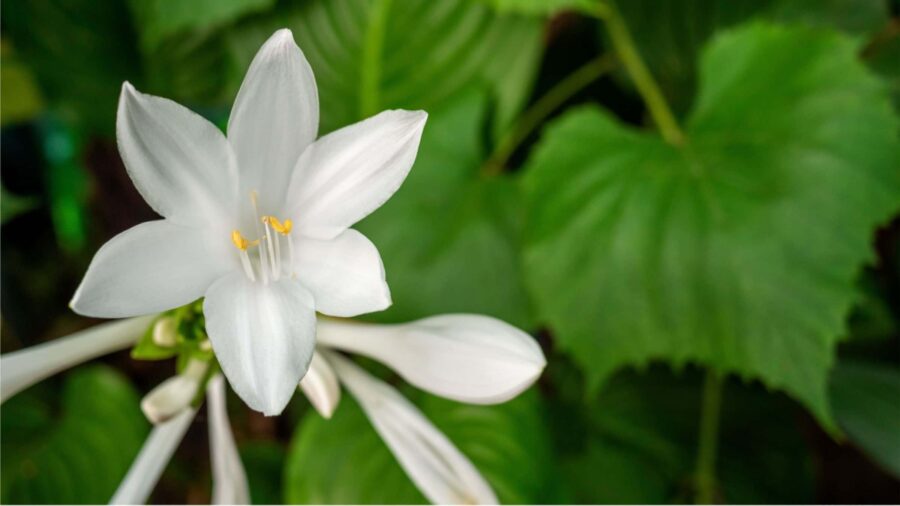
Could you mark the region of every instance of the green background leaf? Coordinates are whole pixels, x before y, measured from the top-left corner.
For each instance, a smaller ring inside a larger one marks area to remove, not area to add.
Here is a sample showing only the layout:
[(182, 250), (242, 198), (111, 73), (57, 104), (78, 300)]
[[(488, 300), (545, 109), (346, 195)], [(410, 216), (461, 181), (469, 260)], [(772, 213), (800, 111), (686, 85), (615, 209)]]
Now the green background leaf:
[(487, 101), (484, 95), (472, 92), (461, 96), (456, 102), (430, 113), (415, 166), (397, 194), (357, 227), (375, 243), (382, 255), (394, 303), (388, 310), (370, 317), (382, 321), (406, 321), (441, 313), (458, 312), (477, 312), (491, 315), (527, 328), (531, 322), (530, 306), (520, 274), (521, 261), (519, 249), (522, 220), (520, 191), (508, 178), (483, 179), (478, 174), (487, 155), (482, 134), (487, 112)]
[[(309, 412), (301, 422), (289, 450), (285, 475), (285, 500), (291, 503), (308, 503), (419, 504), (425, 501), (351, 396), (345, 394), (338, 409), (330, 420), (323, 419), (317, 413)], [(417, 395), (419, 408), (470, 459), (492, 486), (502, 503), (544, 503), (553, 497), (554, 479), (549, 446), (537, 397), (531, 392), (500, 406), (477, 406), (465, 405), (426, 395)]]
[(885, 25), (888, 19), (887, 4), (883, 0), (620, 0), (614, 0), (634, 36), (638, 50), (676, 111), (687, 112), (695, 95), (697, 68), (702, 50), (706, 43), (717, 34), (742, 22), (759, 18), (783, 22), (798, 22), (814, 26), (836, 27), (853, 34), (871, 33)]
[(138, 394), (121, 374), (108, 367), (98, 365), (78, 369), (67, 376), (63, 387), (61, 404), (58, 408), (46, 401), (39, 388), (25, 391), (3, 405), (2, 430), (3, 447), (2, 458), (2, 502), (7, 503), (70, 503), (87, 504), (108, 502), (136, 456), (149, 430), (149, 426), (140, 410)]
[(871, 230), (897, 209), (900, 197), (900, 147), (897, 142), (898, 125), (883, 88), (856, 59), (853, 41), (823, 30), (754, 24), (720, 37), (705, 53), (701, 69), (701, 91), (687, 124), (688, 141), (684, 147), (668, 146), (658, 136), (633, 130), (590, 107), (567, 115), (549, 130), (527, 168), (524, 182), (531, 210), (527, 236), (526, 275), (542, 316), (556, 332), (560, 343), (585, 369), (595, 385), (621, 367), (656, 360), (699, 362), (718, 370), (760, 380), (801, 400), (826, 426), (833, 427), (827, 403), (826, 379), (846, 315), (855, 297), (854, 281), (860, 267), (871, 258)]
[[(573, 502), (596, 502), (612, 504), (690, 502), (694, 497), (692, 487), (701, 401), (701, 378), (693, 370), (675, 375), (658, 367), (640, 374), (630, 372), (617, 375), (601, 392), (588, 415), (589, 436), (581, 444), (580, 451), (566, 458), (563, 473), (573, 493)], [(773, 397), (757, 385), (749, 386), (729, 382), (724, 389), (718, 457), (719, 478), (717, 501), (735, 504), (807, 503), (813, 500), (813, 467), (800, 434), (795, 406), (783, 397)]]
[(840, 425), (846, 432), (848, 437), (876, 461), (895, 476), (900, 478), (900, 394), (900, 368), (867, 362), (841, 362), (832, 375), (831, 397), (837, 419)]
[(476, 0), (452, 0), (441, 2), (418, 0), (395, 2), (388, 0), (316, 0), (274, 14), (270, 19), (255, 19), (240, 28), (234, 37), (235, 55), (239, 68), (246, 68), (259, 45), (279, 27), (290, 27), (315, 72), (320, 98), (320, 135), (390, 108), (431, 110), (472, 86), (489, 86), (496, 105), (495, 129), (505, 128), (523, 105), (531, 86), (540, 54), (540, 21), (532, 18), (500, 15)]

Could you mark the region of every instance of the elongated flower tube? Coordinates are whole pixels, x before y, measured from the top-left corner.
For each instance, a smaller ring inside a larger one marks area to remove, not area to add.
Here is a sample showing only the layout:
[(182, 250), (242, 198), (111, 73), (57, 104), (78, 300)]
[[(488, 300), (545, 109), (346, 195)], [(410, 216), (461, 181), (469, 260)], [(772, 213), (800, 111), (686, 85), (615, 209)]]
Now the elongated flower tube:
[(390, 448), (410, 478), (430, 501), (439, 504), (497, 504), (497, 499), (492, 489), (472, 464), (416, 407), (390, 386), (378, 380), (348, 360), (333, 352), (325, 351), (325, 356), (337, 373), (339, 378), (358, 401), (375, 428)]
[(0, 357), (0, 402), (4, 402), (10, 397), (45, 378), (73, 366), (100, 356), (127, 348), (133, 345), (150, 324), (153, 316), (147, 316), (106, 323), (33, 347), (5, 354)]
[(346, 317), (388, 308), (391, 300), (380, 255), (370, 240), (350, 227), (383, 204), (401, 185), (414, 162), (427, 115), (422, 111), (386, 111), (318, 139), (318, 97), (312, 70), (289, 30), (279, 30), (264, 44), (252, 62), (230, 113), (227, 137), (207, 120), (170, 100), (143, 94), (125, 82), (119, 101), (116, 132), (120, 152), (131, 180), (150, 206), (165, 219), (140, 224), (113, 238), (97, 252), (70, 306), (82, 315), (113, 318), (150, 314), (178, 307), (203, 297), (206, 328), (216, 356), (231, 386), (250, 407), (271, 416), (282, 411), (311, 362), (315, 345), (316, 313)]
[(248, 483), (245, 470), (239, 456), (227, 416), (225, 384), (223, 377), (218, 374), (211, 378), (207, 387), (207, 397), (210, 451), (213, 479), (212, 504), (249, 504), (250, 500)]
[(174, 452), (182, 440), (197, 412), (195, 409), (185, 409), (176, 416), (165, 422), (155, 426), (128, 472), (112, 498), (109, 504), (144, 504), (152, 491)]
[(393, 388), (370, 375), (334, 350), (356, 352), (382, 362), (415, 385), (439, 396), (475, 404), (493, 404), (507, 401), (533, 384), (546, 365), (546, 360), (540, 348), (531, 336), (497, 319), (481, 315), (458, 314), (436, 316), (404, 324), (382, 325), (323, 318), (318, 321), (318, 349), (313, 365), (301, 384), (303, 391), (323, 417), (330, 418), (340, 399), (339, 379), (359, 402), (367, 416), (419, 490), (432, 502), (455, 504), (490, 504), (498, 502), (492, 489), (471, 463), (420, 411)]
[(534, 382), (546, 365), (545, 357), (535, 340), (528, 334), (502, 321), (482, 315), (464, 314), (449, 314), (431, 317), (408, 323), (392, 325), (379, 325), (324, 318), (318, 324), (319, 343), (323, 346), (363, 355), (381, 362), (393, 369), (411, 384), (442, 397), (473, 404), (492, 404), (504, 402), (514, 397)]

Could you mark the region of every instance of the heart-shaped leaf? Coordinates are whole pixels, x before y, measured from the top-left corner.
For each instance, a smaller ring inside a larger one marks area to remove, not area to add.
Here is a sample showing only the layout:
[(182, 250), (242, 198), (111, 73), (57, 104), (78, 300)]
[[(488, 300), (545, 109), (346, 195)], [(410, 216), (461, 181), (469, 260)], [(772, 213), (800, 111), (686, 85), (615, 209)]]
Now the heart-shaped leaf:
[(725, 372), (758, 379), (799, 399), (825, 424), (833, 428), (826, 395), (826, 380), (855, 290), (854, 281), (862, 264), (871, 258), (871, 231), (900, 207), (900, 147), (897, 124), (883, 85), (857, 60), (854, 41), (826, 30), (753, 24), (719, 37), (705, 52), (700, 72), (700, 94), (686, 124), (687, 142), (682, 146), (669, 146), (657, 136), (621, 124), (595, 107), (568, 113), (549, 130), (526, 169), (524, 181), (530, 208), (525, 273), (543, 318), (553, 327), (560, 344), (582, 365), (596, 385), (621, 366), (643, 364), (650, 360), (695, 361)]

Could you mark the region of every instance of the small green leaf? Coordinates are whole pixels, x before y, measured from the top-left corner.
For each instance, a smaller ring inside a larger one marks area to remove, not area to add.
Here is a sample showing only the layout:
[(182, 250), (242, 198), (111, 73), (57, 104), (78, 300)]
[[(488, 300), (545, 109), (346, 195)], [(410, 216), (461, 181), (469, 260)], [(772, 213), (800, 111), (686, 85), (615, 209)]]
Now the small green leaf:
[(133, 359), (140, 360), (161, 360), (170, 358), (176, 355), (177, 351), (177, 347), (162, 347), (156, 344), (153, 339), (153, 326), (151, 325), (144, 333), (139, 341), (132, 349), (130, 354)]
[(16, 396), (3, 406), (2, 429), (3, 503), (107, 503), (136, 456), (149, 430), (149, 426), (139, 408), (139, 395), (123, 376), (106, 366), (88, 366), (68, 374), (62, 391), (60, 411), (56, 414), (51, 403), (32, 389)]
[[(296, 431), (288, 454), (285, 475), (285, 499), (291, 503), (421, 504), (426, 500), (414, 486), (353, 399), (348, 395), (342, 398), (339, 408), (329, 421), (312, 412), (307, 414)], [(493, 487), (502, 503), (546, 503), (553, 489), (553, 474), (548, 445), (536, 395), (529, 393), (503, 405), (493, 406), (470, 406), (423, 395), (420, 406), (424, 413), (468, 457)]]
[(856, 296), (855, 281), (861, 266), (871, 258), (872, 230), (896, 212), (900, 201), (900, 145), (897, 141), (898, 125), (883, 86), (856, 58), (857, 45), (848, 38), (824, 30), (753, 24), (720, 37), (706, 50), (701, 68), (701, 93), (686, 124), (687, 142), (679, 147), (666, 144), (658, 136), (632, 129), (593, 107), (570, 112), (548, 131), (526, 169), (524, 183), (531, 207), (524, 270), (542, 316), (555, 332), (561, 349), (568, 351), (597, 385), (618, 368), (663, 359), (679, 365), (691, 360), (720, 371), (761, 380), (771, 388), (782, 389), (806, 405), (826, 427), (834, 428), (827, 400), (827, 374), (834, 360), (834, 344), (845, 333), (845, 318)]
[(838, 422), (852, 441), (860, 446), (871, 458), (896, 477), (900, 479), (900, 401), (900, 368), (873, 363), (851, 362), (841, 362), (835, 370), (831, 379), (831, 399)]

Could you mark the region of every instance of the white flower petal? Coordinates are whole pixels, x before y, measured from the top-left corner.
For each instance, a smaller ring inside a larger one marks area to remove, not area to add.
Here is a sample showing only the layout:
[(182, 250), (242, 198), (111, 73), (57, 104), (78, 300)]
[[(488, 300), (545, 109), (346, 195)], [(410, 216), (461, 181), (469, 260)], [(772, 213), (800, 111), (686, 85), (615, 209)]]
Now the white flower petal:
[(482, 315), (454, 314), (435, 316), (408, 323), (396, 325), (369, 324), (321, 318), (316, 329), (319, 344), (365, 355), (379, 361), (394, 369), (411, 384), (437, 395), (466, 403), (489, 404), (504, 402), (514, 397), (534, 383), (546, 364), (545, 357), (535, 340), (524, 332), (500, 320)]
[(392, 196), (405, 179), (415, 160), (427, 115), (424, 111), (390, 110), (331, 133), (317, 140), (300, 157), (287, 194), (286, 215), (295, 221), (296, 228), (306, 236), (324, 239), (335, 237), (379, 207)]
[(200, 298), (212, 283), (230, 269), (237, 269), (237, 257), (228, 249), (230, 240), (227, 234), (216, 235), (198, 229), (176, 225), (164, 219), (140, 224), (114, 237), (97, 252), (70, 304), (75, 312), (88, 316), (113, 318), (155, 313), (181, 306)]
[(252, 282), (242, 273), (233, 273), (215, 282), (208, 291), (204, 303), (204, 311), (208, 334), (217, 358), (231, 386), (249, 407), (270, 416), (279, 414), (287, 404), (308, 367), (314, 350), (315, 338), (315, 311), (313, 298), (301, 284), (293, 280), (283, 278), (279, 281), (270, 283)]
[(313, 72), (303, 53), (294, 41), (290, 30), (281, 29), (271, 36), (258, 52), (250, 66), (235, 101), (228, 123), (228, 137), (237, 156), (242, 186), (245, 191), (256, 190), (268, 202), (281, 202), (292, 171), (303, 150), (313, 142), (317, 135), (319, 116), (317, 90)]
[(186, 409), (190, 409), (190, 404), (196, 396), (200, 387), (200, 383), (208, 368), (208, 363), (192, 359), (181, 373), (166, 380), (149, 392), (141, 401), (141, 408), (148, 420), (155, 425), (167, 421)]
[(378, 249), (362, 234), (349, 228), (332, 240), (321, 240), (299, 237), (294, 239), (294, 272), (301, 283), (309, 289), (314, 296), (317, 310), (327, 315), (347, 317), (383, 310), (391, 305), (390, 291), (386, 282), (384, 269)]
[(233, 210), (238, 190), (238, 175), (235, 157), (225, 136), (216, 126), (192, 111), (170, 100), (137, 92), (130, 83), (125, 82), (121, 92), (116, 127), (119, 150), (129, 174), (141, 194), (155, 211), (174, 222), (185, 224), (204, 224)]
[(207, 400), (209, 424), (210, 451), (213, 479), (212, 504), (249, 504), (250, 500), (248, 483), (245, 470), (240, 458), (229, 423), (226, 406), (226, 396), (224, 379), (218, 374), (209, 380), (207, 387)]
[(195, 409), (188, 409), (181, 412), (169, 421), (155, 426), (128, 472), (112, 498), (109, 504), (145, 504), (149, 496), (180, 442), (183, 438), (197, 412)]
[(326, 360), (319, 353), (315, 352), (308, 371), (300, 383), (300, 387), (320, 415), (329, 420), (340, 401), (340, 386), (333, 370)]
[(324, 352), (326, 358), (334, 368), (340, 379), (358, 401), (375, 428), (392, 451), (413, 482), (430, 502), (440, 504), (497, 504), (497, 499), (491, 487), (467, 458), (411, 403), (390, 386), (373, 377), (348, 360), (333, 352)]
[(144, 316), (124, 320), (108, 322), (29, 348), (5, 354), (0, 357), (0, 402), (4, 402), (10, 397), (47, 377), (73, 366), (105, 354), (114, 352), (131, 346), (141, 337), (155, 316)]

